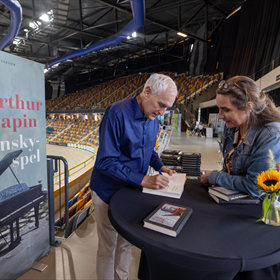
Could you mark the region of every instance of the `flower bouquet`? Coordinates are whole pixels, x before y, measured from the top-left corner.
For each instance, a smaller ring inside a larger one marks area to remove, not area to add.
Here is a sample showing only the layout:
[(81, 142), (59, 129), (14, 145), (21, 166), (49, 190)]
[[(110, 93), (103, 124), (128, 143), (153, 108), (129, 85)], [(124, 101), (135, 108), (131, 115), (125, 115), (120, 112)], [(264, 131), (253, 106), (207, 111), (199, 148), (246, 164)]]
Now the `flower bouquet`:
[[(269, 158), (268, 160), (269, 170), (264, 171), (257, 176), (257, 185), (259, 190), (261, 194), (265, 193), (265, 197), (262, 204), (262, 217), (257, 221), (262, 221), (267, 224), (276, 226), (280, 226), (279, 211), (277, 207), (278, 196), (280, 196), (280, 173), (275, 169), (276, 165), (275, 164), (273, 155), (270, 149), (269, 151)], [(279, 166), (277, 163), (277, 170)]]

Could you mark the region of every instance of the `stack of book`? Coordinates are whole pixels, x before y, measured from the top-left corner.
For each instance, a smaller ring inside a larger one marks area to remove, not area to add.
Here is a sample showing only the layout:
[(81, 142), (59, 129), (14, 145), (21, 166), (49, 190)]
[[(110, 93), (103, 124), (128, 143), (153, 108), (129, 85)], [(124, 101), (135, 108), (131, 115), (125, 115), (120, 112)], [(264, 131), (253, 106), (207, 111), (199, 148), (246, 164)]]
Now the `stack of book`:
[(202, 174), (200, 169), (201, 167), (201, 154), (199, 153), (194, 153), (184, 152), (185, 153), (182, 153), (181, 163), (182, 161), (183, 172), (186, 173), (187, 176), (201, 177)]
[[(179, 173), (183, 173), (183, 170), (181, 164), (180, 158), (178, 159), (179, 156), (181, 156), (182, 152), (181, 150), (164, 150), (162, 153), (161, 159), (164, 164), (170, 169), (175, 171)], [(169, 166), (168, 162), (173, 162), (173, 164), (170, 164)], [(176, 156), (174, 157), (170, 157), (170, 155)], [(174, 160), (177, 155), (176, 161)]]
[(235, 190), (231, 190), (221, 187), (217, 186), (213, 186), (208, 189), (208, 192), (211, 197), (218, 203), (227, 203), (244, 204), (242, 203), (249, 204), (259, 204), (260, 202), (259, 198), (254, 198), (245, 193), (241, 193), (241, 192)]
[(179, 155), (166, 154), (162, 154), (160, 158), (162, 162), (164, 165), (173, 166), (180, 166), (181, 164), (181, 156)]

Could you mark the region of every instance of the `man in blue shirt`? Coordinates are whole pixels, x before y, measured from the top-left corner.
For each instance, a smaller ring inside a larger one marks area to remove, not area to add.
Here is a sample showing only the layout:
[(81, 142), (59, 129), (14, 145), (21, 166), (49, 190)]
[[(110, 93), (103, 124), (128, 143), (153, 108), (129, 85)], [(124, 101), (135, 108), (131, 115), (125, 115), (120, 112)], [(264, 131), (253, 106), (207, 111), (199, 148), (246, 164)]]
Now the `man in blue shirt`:
[(177, 88), (175, 83), (170, 77), (160, 74), (153, 74), (146, 82), (143, 91), (137, 96), (113, 103), (107, 109), (100, 125), (99, 132), (99, 147), (95, 165), (92, 174), (90, 185), (95, 211), (97, 226), (98, 241), (97, 262), (96, 266), (97, 272), (97, 278), (101, 280), (110, 279), (127, 279), (132, 245), (119, 235), (117, 233), (111, 224), (108, 217), (108, 205), (111, 198), (118, 190), (125, 186), (130, 185), (136, 187), (144, 187), (154, 189), (161, 189), (166, 187), (169, 182), (168, 177), (160, 175), (150, 176), (146, 176), (149, 164), (156, 170), (160, 170), (171, 175), (176, 172), (164, 166), (154, 149), (156, 141), (158, 129), (158, 115), (164, 115), (167, 108), (172, 106), (177, 95)]

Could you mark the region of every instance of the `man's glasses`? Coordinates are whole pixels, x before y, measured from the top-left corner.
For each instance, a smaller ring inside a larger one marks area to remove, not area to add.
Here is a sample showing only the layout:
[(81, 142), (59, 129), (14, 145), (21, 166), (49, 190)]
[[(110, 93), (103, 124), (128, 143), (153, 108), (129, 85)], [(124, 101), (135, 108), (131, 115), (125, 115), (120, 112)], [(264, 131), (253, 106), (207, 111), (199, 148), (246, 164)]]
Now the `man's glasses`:
[(234, 86), (241, 90), (241, 91), (245, 93), (246, 96), (246, 91), (242, 88), (236, 83), (231, 80), (227, 81), (223, 80), (219, 83), (218, 88), (221, 89), (223, 88), (227, 90), (228, 89), (232, 86)]

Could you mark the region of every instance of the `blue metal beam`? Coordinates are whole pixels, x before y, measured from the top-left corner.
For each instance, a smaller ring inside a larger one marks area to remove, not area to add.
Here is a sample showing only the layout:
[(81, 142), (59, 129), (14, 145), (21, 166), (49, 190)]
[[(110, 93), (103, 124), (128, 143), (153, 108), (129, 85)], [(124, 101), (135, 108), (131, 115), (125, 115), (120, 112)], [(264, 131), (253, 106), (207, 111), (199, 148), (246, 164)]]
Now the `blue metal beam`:
[(111, 46), (119, 44), (125, 40), (129, 36), (134, 32), (144, 25), (145, 19), (145, 0), (131, 0), (131, 6), (132, 10), (133, 18), (119, 33), (107, 39), (101, 41), (93, 45), (86, 49), (84, 49), (71, 53), (49, 62), (47, 66), (51, 67), (52, 66), (59, 63), (64, 61), (70, 59), (80, 56), (86, 55), (95, 51)]
[(0, 0), (0, 2), (10, 9), (11, 20), (10, 29), (8, 33), (0, 43), (0, 50), (4, 49), (17, 35), (19, 31), (21, 25), (22, 13), (22, 9), (20, 3), (16, 0), (10, 1), (12, 0)]

